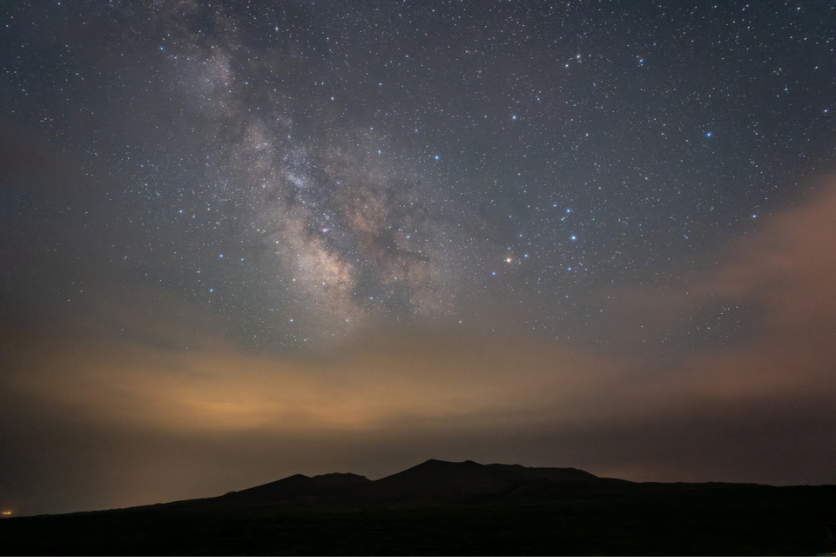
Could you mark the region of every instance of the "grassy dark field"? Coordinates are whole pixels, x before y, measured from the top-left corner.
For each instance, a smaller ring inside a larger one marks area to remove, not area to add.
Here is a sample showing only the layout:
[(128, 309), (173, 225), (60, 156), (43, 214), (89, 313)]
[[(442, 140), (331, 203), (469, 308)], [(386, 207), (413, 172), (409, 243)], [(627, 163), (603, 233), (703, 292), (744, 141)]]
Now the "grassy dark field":
[(808, 555), (836, 551), (836, 542), (828, 525), (836, 520), (836, 486), (780, 487), (731, 484), (641, 484), (591, 477), (555, 478), (539, 483), (549, 469), (492, 468), (470, 463), (436, 463), (421, 470), (421, 466), (376, 482), (350, 479), (326, 482), (299, 476), (218, 498), (95, 513), (15, 518), (0, 521), (0, 554), (159, 554), (192, 555), (278, 554), (637, 554)]

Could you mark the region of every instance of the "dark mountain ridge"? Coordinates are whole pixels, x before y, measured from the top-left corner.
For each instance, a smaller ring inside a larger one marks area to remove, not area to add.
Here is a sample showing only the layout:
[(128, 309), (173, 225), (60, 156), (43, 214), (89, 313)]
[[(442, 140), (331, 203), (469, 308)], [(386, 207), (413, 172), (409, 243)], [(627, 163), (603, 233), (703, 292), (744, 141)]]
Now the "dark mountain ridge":
[(301, 495), (320, 493), (330, 490), (338, 490), (345, 487), (371, 482), (366, 477), (349, 473), (330, 473), (311, 477), (298, 474), (266, 484), (238, 491), (229, 492), (220, 498), (226, 501), (267, 501)]
[(359, 475), (347, 473), (334, 473), (311, 477), (298, 474), (269, 483), (211, 498), (181, 501), (152, 506), (180, 511), (225, 510), (233, 508), (247, 508), (251, 510), (289, 506), (301, 509), (312, 507), (337, 509), (376, 506), (423, 506), (432, 505), (501, 503), (506, 500), (541, 499), (582, 492), (592, 494), (638, 484), (621, 480), (599, 478), (590, 473), (572, 468), (530, 468), (519, 465), (490, 464), (484, 465), (471, 461), (451, 462), (432, 459), (407, 470), (373, 481)]
[(404, 471), (373, 481), (359, 475), (348, 473), (333, 473), (310, 477), (298, 474), (269, 483), (215, 497), (181, 501), (117, 510), (113, 512), (151, 508), (163, 512), (238, 512), (253, 516), (279, 511), (308, 512), (365, 510), (379, 508), (419, 508), (423, 507), (540, 504), (555, 501), (648, 497), (681, 492), (704, 492), (708, 490), (743, 490), (756, 487), (762, 490), (780, 489), (756, 484), (702, 483), (638, 483), (620, 479), (598, 477), (588, 472), (572, 468), (542, 468), (502, 464), (480, 464), (473, 461), (453, 462), (431, 459)]
[(709, 483), (640, 483), (601, 477), (573, 468), (532, 468), (516, 465), (431, 460), (374, 482), (356, 474), (338, 473), (310, 477), (299, 474), (222, 496), (123, 509), (65, 515), (15, 518), (0, 521), (0, 554), (522, 554), (814, 554), (836, 551), (836, 486), (804, 486), (776, 487), (751, 484)]

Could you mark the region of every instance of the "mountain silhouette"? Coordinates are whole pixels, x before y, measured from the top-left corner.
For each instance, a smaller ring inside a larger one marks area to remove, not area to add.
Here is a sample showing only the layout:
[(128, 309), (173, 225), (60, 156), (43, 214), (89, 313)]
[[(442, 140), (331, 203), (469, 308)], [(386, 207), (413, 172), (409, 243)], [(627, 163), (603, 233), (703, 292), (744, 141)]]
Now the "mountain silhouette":
[(540, 500), (626, 489), (635, 484), (622, 480), (599, 478), (590, 473), (572, 468), (531, 468), (518, 465), (491, 464), (483, 465), (473, 461), (451, 462), (432, 459), (407, 470), (373, 481), (358, 475), (346, 473), (334, 473), (311, 477), (299, 474), (265, 484), (207, 499), (187, 500), (157, 506), (177, 508), (178, 511), (247, 508), (252, 511), (280, 507), (332, 509), (347, 508), (365, 508), (382, 506), (409, 507), (457, 504), (481, 504), (523, 500)]
[(553, 492), (554, 483), (582, 484), (589, 489), (593, 484), (606, 481), (589, 473), (571, 468), (527, 468), (522, 466), (497, 464), (483, 465), (469, 460), (458, 463), (431, 459), (410, 469), (378, 480), (368, 487), (369, 492), (390, 500), (400, 499), (415, 502), (432, 500), (445, 502), (458, 501), (471, 501), (504, 498)]
[(802, 486), (776, 487), (751, 484), (711, 483), (640, 483), (601, 477), (573, 468), (535, 468), (515, 465), (429, 460), (404, 471), (373, 481), (352, 473), (334, 473), (310, 477), (300, 474), (216, 497), (105, 511), (52, 516), (12, 518), (0, 521), (0, 554), (501, 554), (820, 554), (836, 550), (836, 486)]
[(320, 494), (346, 487), (371, 482), (366, 477), (350, 473), (332, 473), (311, 477), (298, 474), (266, 484), (238, 491), (231, 492), (214, 500), (221, 500), (227, 503), (233, 502), (250, 503), (265, 503), (283, 499), (301, 496)]

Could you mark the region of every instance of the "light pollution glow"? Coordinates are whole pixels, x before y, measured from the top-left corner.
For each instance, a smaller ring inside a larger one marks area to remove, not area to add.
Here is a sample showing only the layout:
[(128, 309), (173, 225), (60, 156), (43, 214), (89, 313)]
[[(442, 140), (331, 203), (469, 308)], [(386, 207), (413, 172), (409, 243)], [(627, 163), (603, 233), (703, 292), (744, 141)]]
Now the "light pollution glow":
[[(348, 343), (286, 357), (244, 353), (208, 327), (199, 333), (171, 322), (165, 315), (171, 311), (184, 317), (190, 310), (171, 306), (123, 313), (124, 324), (165, 338), (182, 337), (194, 348), (181, 350), (104, 337), (80, 326), (78, 333), (48, 329), (19, 334), (5, 348), (16, 365), (8, 381), (21, 428), (46, 408), (69, 424), (108, 424), (107, 428), (142, 432), (149, 436), (257, 436), (261, 441), (342, 437), (367, 445), (377, 438), (390, 447), (393, 462), (408, 464), (409, 445), (419, 439), (440, 438), (435, 456), (454, 458), (470, 457), (448, 440), (458, 438), (494, 438), (477, 444), (477, 452), (493, 460), (508, 460), (504, 453), (515, 438), (542, 462), (564, 452), (582, 461), (561, 463), (588, 466), (598, 473), (638, 472), (625, 457), (598, 446), (594, 459), (577, 439), (561, 449), (532, 450), (537, 441), (581, 429), (593, 443), (604, 431), (624, 429), (628, 438), (651, 423), (675, 422), (686, 428), (716, 428), (716, 418), (734, 430), (748, 414), (776, 412), (780, 422), (789, 414), (820, 416), (822, 432), (832, 425), (832, 363), (836, 358), (832, 334), (836, 320), (832, 277), (836, 275), (836, 188), (831, 181), (818, 197), (773, 218), (764, 218), (761, 230), (732, 242), (715, 257), (718, 263), (696, 271), (676, 285), (612, 292), (609, 310), (624, 331), (622, 347), (605, 355), (577, 345), (507, 333), (500, 339), (417, 327), (367, 329)], [(662, 357), (657, 349), (641, 350), (678, 320), (715, 299), (749, 304), (758, 317), (751, 336), (731, 347)], [(750, 454), (740, 460), (764, 480), (777, 480), (778, 469), (745, 463), (768, 457), (769, 448), (754, 440), (739, 440)], [(652, 477), (684, 479), (682, 469), (665, 471), (664, 462), (650, 465)], [(795, 478), (822, 482), (828, 475), (814, 464)], [(735, 480), (742, 476), (706, 477), (694, 467), (693, 478)], [(186, 322), (212, 322), (209, 315), (192, 315)], [(150, 501), (129, 498), (112, 504), (131, 504)], [(769, 429), (759, 432), (765, 441), (777, 433)], [(394, 470), (377, 464), (377, 473)]]

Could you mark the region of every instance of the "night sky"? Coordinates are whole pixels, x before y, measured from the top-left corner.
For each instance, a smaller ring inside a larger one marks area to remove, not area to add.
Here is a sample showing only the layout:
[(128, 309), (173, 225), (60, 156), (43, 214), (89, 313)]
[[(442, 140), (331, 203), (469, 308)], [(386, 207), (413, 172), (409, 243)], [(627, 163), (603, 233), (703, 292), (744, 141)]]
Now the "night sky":
[(354, 472), (375, 479), (432, 458), (581, 468), (598, 475), (657, 481), (741, 481), (777, 484), (836, 483), (836, 94), (836, 6), (830, 1), (713, 2), (583, 1), (94, 1), (6, 1), (0, 9), (0, 506), (24, 514), (118, 507), (221, 494), (298, 473)]

